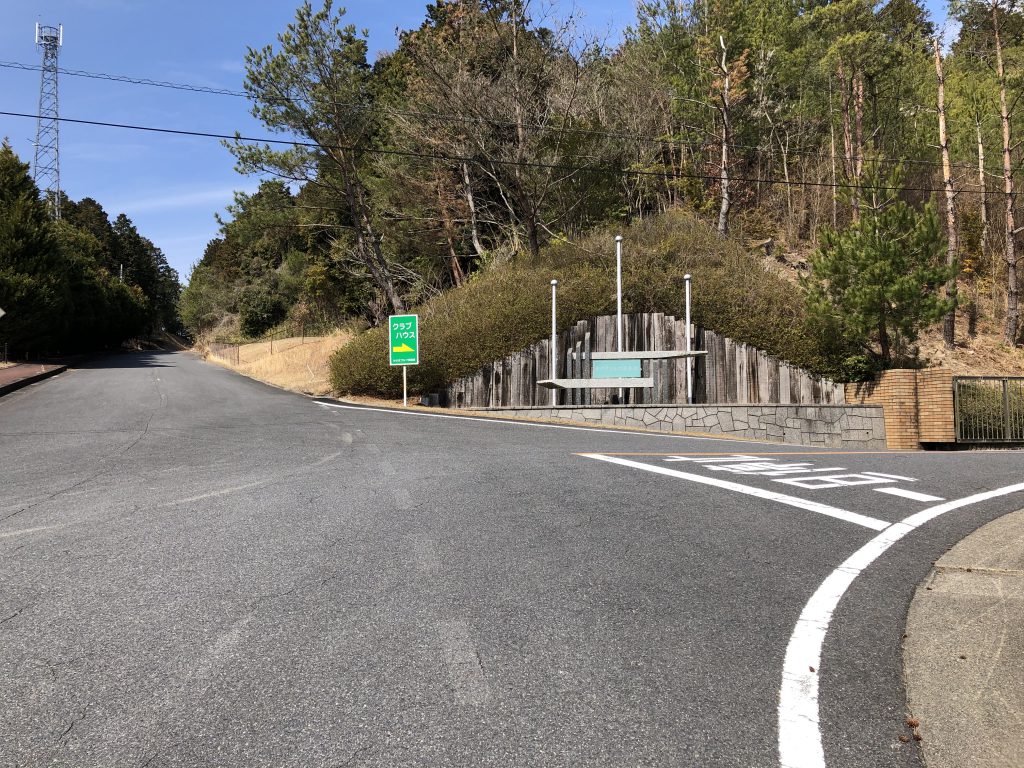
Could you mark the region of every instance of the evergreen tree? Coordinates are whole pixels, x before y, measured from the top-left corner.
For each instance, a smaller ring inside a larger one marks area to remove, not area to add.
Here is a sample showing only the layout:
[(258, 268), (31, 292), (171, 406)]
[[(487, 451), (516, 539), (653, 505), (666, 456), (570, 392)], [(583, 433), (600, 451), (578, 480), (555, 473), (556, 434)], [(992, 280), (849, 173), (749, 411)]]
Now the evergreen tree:
[(825, 230), (821, 246), (811, 259), (811, 276), (804, 282), (809, 310), (823, 330), (860, 347), (885, 367), (913, 362), (910, 347), (922, 327), (939, 319), (949, 306), (938, 291), (952, 272), (943, 262), (944, 246), (938, 217), (931, 203), (918, 211), (897, 196), (903, 177), (898, 166), (885, 173), (876, 162), (867, 164), (859, 192), (861, 217), (842, 231)]
[(0, 147), (0, 306), (8, 314), (0, 320), (0, 335), (14, 351), (35, 352), (52, 349), (60, 342), (59, 328), (63, 321), (69, 298), (67, 284), (45, 205), (30, 175), (28, 164), (21, 162), (6, 139)]

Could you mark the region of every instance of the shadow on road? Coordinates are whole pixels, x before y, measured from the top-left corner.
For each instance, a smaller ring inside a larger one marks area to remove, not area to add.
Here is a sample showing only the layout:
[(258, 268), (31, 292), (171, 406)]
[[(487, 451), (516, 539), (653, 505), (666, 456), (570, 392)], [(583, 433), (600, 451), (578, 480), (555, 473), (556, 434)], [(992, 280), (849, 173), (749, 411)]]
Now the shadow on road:
[(75, 365), (74, 368), (85, 369), (132, 369), (162, 367), (173, 367), (170, 358), (176, 353), (163, 351), (148, 351), (121, 351), (92, 357)]

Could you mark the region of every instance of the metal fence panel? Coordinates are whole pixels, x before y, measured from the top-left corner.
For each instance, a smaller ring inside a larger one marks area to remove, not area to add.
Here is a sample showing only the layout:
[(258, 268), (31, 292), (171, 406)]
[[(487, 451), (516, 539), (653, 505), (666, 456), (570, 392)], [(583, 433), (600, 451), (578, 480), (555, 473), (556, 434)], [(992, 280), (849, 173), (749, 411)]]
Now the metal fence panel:
[(954, 402), (957, 443), (1024, 443), (1024, 377), (954, 377)]

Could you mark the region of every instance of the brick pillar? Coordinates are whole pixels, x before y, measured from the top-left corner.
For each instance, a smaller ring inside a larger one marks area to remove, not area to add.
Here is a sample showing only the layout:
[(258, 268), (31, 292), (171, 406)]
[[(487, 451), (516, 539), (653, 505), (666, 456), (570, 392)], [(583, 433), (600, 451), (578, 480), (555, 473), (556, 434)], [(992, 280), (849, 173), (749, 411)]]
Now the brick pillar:
[(874, 381), (860, 384), (847, 384), (845, 390), (847, 403), (882, 405), (884, 410), (887, 445), (890, 450), (912, 450), (921, 447), (921, 443), (937, 443), (954, 442), (954, 425), (952, 374), (948, 369), (933, 368), (924, 370), (898, 369), (885, 371), (876, 377)]
[(919, 439), (921, 443), (951, 443), (955, 441), (953, 378), (950, 369), (932, 368), (918, 371), (918, 405)]

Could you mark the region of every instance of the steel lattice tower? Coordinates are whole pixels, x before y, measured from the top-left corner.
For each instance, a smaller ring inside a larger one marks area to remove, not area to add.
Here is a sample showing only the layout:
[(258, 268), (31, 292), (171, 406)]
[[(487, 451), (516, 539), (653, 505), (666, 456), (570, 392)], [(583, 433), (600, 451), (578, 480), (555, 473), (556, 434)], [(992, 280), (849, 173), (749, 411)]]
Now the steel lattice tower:
[(33, 175), (37, 187), (44, 192), (54, 218), (60, 219), (59, 125), (58, 76), (58, 60), (59, 50), (62, 45), (62, 27), (41, 26), (36, 24), (36, 44), (43, 54)]

